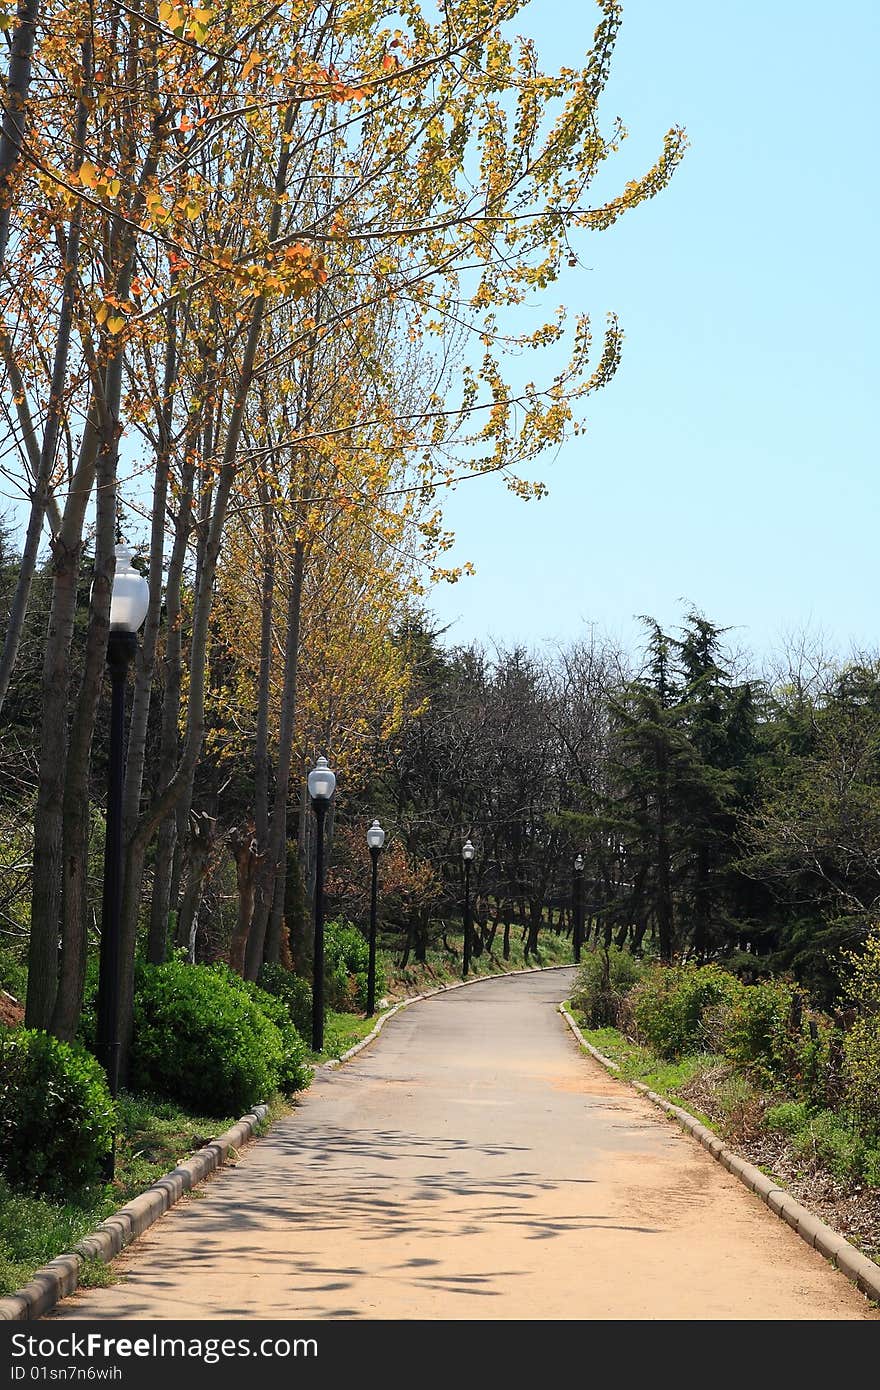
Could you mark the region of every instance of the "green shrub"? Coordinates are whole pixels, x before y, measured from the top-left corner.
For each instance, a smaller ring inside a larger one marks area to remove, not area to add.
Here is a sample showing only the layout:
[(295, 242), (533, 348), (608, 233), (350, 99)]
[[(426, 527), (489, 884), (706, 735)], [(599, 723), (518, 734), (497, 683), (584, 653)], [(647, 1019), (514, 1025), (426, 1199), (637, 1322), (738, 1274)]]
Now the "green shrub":
[(278, 1027), (264, 1014), (237, 977), (230, 972), (174, 959), (160, 966), (141, 966), (135, 995), (132, 1080), (135, 1087), (154, 1092), (213, 1115), (237, 1113), (268, 1097), (278, 1088), (284, 1064), (284, 1045)]
[(727, 1009), (724, 1021), (722, 1044), (724, 1054), (737, 1065), (751, 1070), (766, 1083), (772, 1084), (784, 1068), (794, 1004), (801, 998), (801, 992), (789, 982), (776, 979), (745, 986)]
[(621, 1003), (643, 974), (643, 966), (627, 951), (611, 946), (606, 954), (602, 951), (589, 952), (583, 959), (576, 980), (572, 998), (573, 1007), (584, 1017), (588, 1027), (617, 1026), (620, 1020)]
[(340, 1012), (354, 1012), (356, 1005), (356, 988), (355, 979), (347, 970), (344, 962), (340, 960), (332, 964), (325, 964), (325, 1005), (328, 1009)]
[(866, 1183), (871, 1187), (880, 1188), (880, 1147), (868, 1147), (865, 1151), (862, 1167), (862, 1175)]
[(278, 1087), (287, 1096), (307, 1088), (311, 1081), (313, 1073), (306, 1060), (306, 1046), (290, 1015), (286, 1002), (281, 998), (272, 994), (258, 984), (244, 980), (223, 964), (218, 963), (211, 968), (223, 974), (232, 988), (242, 989), (257, 1006), (265, 1017), (275, 1024), (281, 1037), (282, 1055), (278, 1076)]
[(12, 1187), (48, 1194), (62, 1193), (100, 1179), (102, 1159), (110, 1151), (114, 1126), (114, 1108), (101, 1066), (78, 1044), (67, 1044), (42, 1031), (20, 1028), (0, 1031), (0, 1165)]
[(786, 1134), (801, 1159), (811, 1168), (823, 1167), (842, 1179), (862, 1178), (867, 1167), (876, 1162), (876, 1151), (869, 1150), (862, 1135), (843, 1118), (829, 1109), (816, 1109), (805, 1102), (797, 1104), (786, 1104), (768, 1109), (765, 1116), (766, 1127)]
[(811, 1112), (811, 1108), (805, 1101), (790, 1101), (778, 1104), (768, 1108), (765, 1113), (765, 1125), (768, 1130), (781, 1133), (792, 1138), (808, 1126)]
[[(354, 979), (354, 990), (355, 1004), (358, 1011), (365, 1012), (367, 1007), (368, 997), (368, 970), (356, 972)], [(375, 998), (377, 1004), (386, 992), (387, 984), (384, 970), (377, 959), (376, 965)]]
[(669, 1059), (706, 1050), (708, 1042), (704, 1021), (705, 1015), (717, 1005), (732, 1003), (744, 986), (734, 977), (716, 965), (654, 966), (635, 987), (628, 1002), (638, 1035), (659, 1055)]
[[(366, 1009), (367, 993), (367, 976), (369, 964), (369, 944), (357, 927), (343, 921), (334, 921), (326, 924), (324, 953), (325, 961), (325, 989), (328, 1008), (344, 1012)], [(384, 970), (377, 958), (376, 973), (376, 997), (380, 998), (386, 991), (387, 983)]]
[(286, 1006), (290, 1019), (301, 1036), (305, 1038), (310, 1037), (312, 1014), (312, 989), (309, 981), (277, 964), (266, 963), (262, 967), (259, 977), (259, 985), (266, 992), (282, 1000)]
[(844, 1043), (846, 1103), (868, 1134), (880, 1138), (880, 1028), (877, 1016), (869, 1015), (857, 1020), (845, 1036)]
[(847, 1104), (869, 1135), (880, 1136), (880, 931), (876, 930), (869, 935), (862, 955), (847, 954), (845, 959), (852, 972), (846, 983), (846, 993), (859, 1009), (859, 1016), (844, 1038), (844, 1074)]
[(349, 975), (368, 970), (369, 956), (368, 943), (358, 928), (351, 924), (343, 921), (332, 921), (325, 924), (324, 947), (325, 967), (332, 972), (340, 963)]

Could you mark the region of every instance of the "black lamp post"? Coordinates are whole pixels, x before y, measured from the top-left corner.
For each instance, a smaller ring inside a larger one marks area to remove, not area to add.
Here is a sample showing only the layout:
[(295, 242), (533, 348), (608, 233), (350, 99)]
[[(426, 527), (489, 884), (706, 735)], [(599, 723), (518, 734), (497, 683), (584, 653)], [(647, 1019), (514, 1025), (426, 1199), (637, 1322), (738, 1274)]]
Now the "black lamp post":
[(470, 890), (470, 871), (475, 852), (474, 846), (468, 838), (462, 849), (462, 855), (464, 867), (464, 910), (463, 917), (464, 939), (462, 974), (463, 979), (467, 977), (470, 968), (471, 952)]
[(379, 856), (385, 841), (385, 832), (376, 818), (367, 831), (366, 838), (372, 861), (368, 976), (366, 1016), (372, 1016), (375, 1010), (376, 956), (378, 865)]
[(323, 895), (324, 859), (323, 848), (325, 816), (335, 790), (336, 778), (325, 757), (319, 757), (315, 767), (308, 775), (308, 788), (317, 821), (316, 866), (314, 905), (313, 998), (312, 1003), (312, 1047), (315, 1052), (321, 1052), (323, 1048), (324, 1014), (324, 910)]
[[(126, 678), (129, 664), (137, 649), (137, 632), (145, 619), (149, 602), (149, 588), (146, 580), (132, 567), (130, 550), (124, 545), (117, 545), (115, 571), (111, 599), (107, 660), (111, 681), (111, 719), (101, 938), (100, 946), (96, 1041), (97, 1055), (106, 1072), (111, 1096), (116, 1097), (119, 1087), (120, 1026), (119, 1013), (121, 907), (122, 903), (122, 820), (125, 736), (124, 723)], [(105, 1178), (112, 1179), (115, 1167), (115, 1154), (112, 1148), (105, 1167)]]
[(580, 963), (583, 928), (583, 874), (584, 862), (582, 856), (579, 852), (574, 861), (573, 898), (573, 950), (575, 963)]

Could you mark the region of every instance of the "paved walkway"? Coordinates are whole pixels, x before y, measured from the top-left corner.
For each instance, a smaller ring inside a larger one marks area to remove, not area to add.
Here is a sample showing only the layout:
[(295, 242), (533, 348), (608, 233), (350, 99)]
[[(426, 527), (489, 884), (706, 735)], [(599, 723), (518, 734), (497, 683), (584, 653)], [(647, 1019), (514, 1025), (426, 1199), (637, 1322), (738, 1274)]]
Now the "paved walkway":
[(119, 1284), (73, 1295), (54, 1316), (99, 1319), (342, 1318), (561, 1319), (867, 1319), (875, 1316), (862, 1296), (691, 1139), (644, 1100), (582, 1055), (554, 1007), (571, 987), (572, 974), (555, 972), (491, 979), (417, 1005), (393, 1018), (373, 1045), (339, 1070), (321, 1073), (293, 1115), (164, 1217), (116, 1262)]

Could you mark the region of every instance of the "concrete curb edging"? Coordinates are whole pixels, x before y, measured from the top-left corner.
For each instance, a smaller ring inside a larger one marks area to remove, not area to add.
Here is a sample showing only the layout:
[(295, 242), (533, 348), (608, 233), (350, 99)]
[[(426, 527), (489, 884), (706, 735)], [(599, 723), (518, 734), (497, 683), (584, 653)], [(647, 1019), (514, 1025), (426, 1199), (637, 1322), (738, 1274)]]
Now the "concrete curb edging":
[[(365, 1037), (339, 1057), (319, 1064), (317, 1069), (334, 1069), (357, 1054), (375, 1039), (387, 1021), (397, 1013), (413, 1004), (435, 996), (441, 993), (494, 979), (505, 978), (526, 973), (542, 973), (547, 971), (574, 968), (574, 963), (537, 967), (528, 967), (516, 970), (499, 972), (441, 985), (434, 989), (401, 1000), (380, 1017), (372, 1031)], [(588, 1048), (585, 1040), (581, 1039)]]
[(87, 1258), (107, 1263), (154, 1222), (186, 1193), (227, 1162), (229, 1155), (249, 1141), (268, 1112), (268, 1105), (257, 1106), (223, 1134), (211, 1141), (108, 1218), (67, 1253), (61, 1255), (36, 1271), (31, 1281), (13, 1294), (0, 1299), (0, 1321), (21, 1321), (39, 1318), (77, 1287), (81, 1266)]
[[(859, 1251), (841, 1235), (812, 1213), (758, 1168), (725, 1146), (720, 1138), (688, 1112), (653, 1091), (642, 1082), (629, 1081), (631, 1086), (672, 1117), (699, 1141), (716, 1160), (762, 1200), (774, 1214), (782, 1218), (809, 1245), (831, 1262), (870, 1299), (880, 1303), (880, 1266)], [(584, 1038), (575, 1020), (564, 1006), (560, 1005), (559, 1009), (581, 1046), (607, 1069), (619, 1072), (619, 1066), (601, 1053)]]

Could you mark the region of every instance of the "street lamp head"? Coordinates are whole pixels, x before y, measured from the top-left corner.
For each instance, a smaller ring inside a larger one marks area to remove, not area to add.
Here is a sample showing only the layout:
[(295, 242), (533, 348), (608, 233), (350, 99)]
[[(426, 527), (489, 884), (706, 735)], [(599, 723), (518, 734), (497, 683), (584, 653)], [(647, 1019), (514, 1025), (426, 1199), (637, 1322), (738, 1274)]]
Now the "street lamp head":
[(313, 802), (327, 803), (333, 796), (336, 784), (336, 774), (330, 769), (325, 757), (321, 756), (317, 761), (315, 768), (308, 775), (308, 791)]
[(475, 849), (469, 838), (465, 843), (462, 849), (462, 856), (465, 862), (469, 863), (474, 859)]
[(149, 586), (146, 579), (133, 568), (131, 552), (128, 546), (119, 543), (115, 546), (116, 564), (111, 596), (110, 619), (110, 632), (136, 633), (145, 620), (149, 604)]
[(584, 862), (582, 854), (578, 853), (574, 861), (574, 868), (576, 872), (581, 872), (584, 867)]
[(366, 832), (367, 843), (370, 850), (382, 850), (385, 840), (385, 832), (376, 818), (374, 820)]

